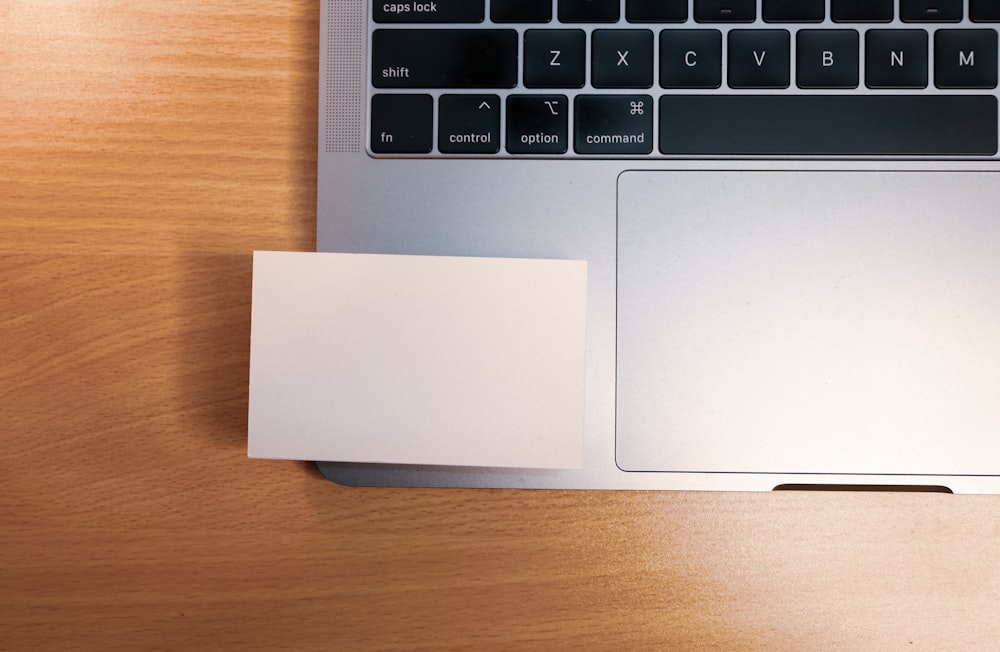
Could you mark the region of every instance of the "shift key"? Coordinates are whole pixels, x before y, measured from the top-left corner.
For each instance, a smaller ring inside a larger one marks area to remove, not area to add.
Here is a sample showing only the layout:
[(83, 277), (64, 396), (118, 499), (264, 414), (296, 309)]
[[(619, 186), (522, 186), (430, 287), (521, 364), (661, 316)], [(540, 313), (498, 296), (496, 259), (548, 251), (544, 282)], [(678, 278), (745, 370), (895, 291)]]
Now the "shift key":
[(510, 88), (516, 85), (518, 74), (518, 33), (511, 29), (378, 29), (373, 32), (373, 50), (372, 85), (379, 88)]

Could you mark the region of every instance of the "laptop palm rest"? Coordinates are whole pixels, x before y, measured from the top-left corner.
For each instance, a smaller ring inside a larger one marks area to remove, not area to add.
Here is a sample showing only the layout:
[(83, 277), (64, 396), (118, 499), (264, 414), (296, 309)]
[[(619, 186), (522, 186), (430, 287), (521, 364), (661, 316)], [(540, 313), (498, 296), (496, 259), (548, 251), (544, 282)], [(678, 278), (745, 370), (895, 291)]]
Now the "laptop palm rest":
[(995, 173), (901, 172), (633, 172), (619, 176), (617, 266), (616, 462), (625, 471), (853, 474), (898, 475), (990, 475), (1000, 468), (1000, 178)]

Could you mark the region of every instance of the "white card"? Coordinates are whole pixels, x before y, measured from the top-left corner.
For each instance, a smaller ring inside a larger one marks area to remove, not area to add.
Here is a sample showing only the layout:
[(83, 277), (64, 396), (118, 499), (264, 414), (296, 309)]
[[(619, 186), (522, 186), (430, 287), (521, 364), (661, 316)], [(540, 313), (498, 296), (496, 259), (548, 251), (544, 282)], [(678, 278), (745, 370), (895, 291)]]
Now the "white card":
[(257, 251), (254, 255), (248, 444), (249, 457), (327, 461), (532, 468), (581, 468), (583, 453), (586, 273), (585, 261)]

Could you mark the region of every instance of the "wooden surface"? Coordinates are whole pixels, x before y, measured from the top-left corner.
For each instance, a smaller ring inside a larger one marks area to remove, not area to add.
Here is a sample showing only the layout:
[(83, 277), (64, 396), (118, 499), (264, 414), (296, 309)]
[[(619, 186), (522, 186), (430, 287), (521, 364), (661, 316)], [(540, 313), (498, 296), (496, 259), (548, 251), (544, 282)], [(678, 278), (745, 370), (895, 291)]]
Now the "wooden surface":
[(1000, 497), (842, 493), (737, 494), (359, 489), (332, 485), (307, 464), (248, 460), (245, 453), (251, 251), (256, 248), (309, 250), (314, 240), (318, 8), (316, 0), (139, 3), (126, 0), (8, 0), (0, 4), (0, 649), (310, 649), (333, 650), (408, 649), (996, 649), (1000, 642)]

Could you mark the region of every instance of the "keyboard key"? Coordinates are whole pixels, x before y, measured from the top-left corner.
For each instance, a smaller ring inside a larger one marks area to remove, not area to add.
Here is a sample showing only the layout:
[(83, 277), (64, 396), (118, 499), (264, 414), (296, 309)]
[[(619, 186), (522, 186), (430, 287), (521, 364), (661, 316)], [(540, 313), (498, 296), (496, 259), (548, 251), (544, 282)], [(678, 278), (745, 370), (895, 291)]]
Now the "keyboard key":
[(875, 89), (890, 88), (923, 88), (927, 87), (928, 65), (928, 41), (927, 32), (923, 30), (891, 30), (873, 29), (866, 32), (865, 82), (867, 87)]
[(433, 110), (433, 98), (429, 95), (401, 95), (379, 94), (372, 97), (371, 118), (371, 150), (376, 153), (429, 153), (432, 148)]
[(722, 53), (722, 44), (721, 33), (717, 30), (662, 30), (660, 34), (660, 85), (664, 88), (717, 88), (721, 87)]
[(491, 20), (495, 22), (542, 23), (552, 21), (552, 6), (550, 2), (539, 2), (535, 0), (491, 0), (490, 7)]
[(530, 88), (579, 88), (584, 85), (586, 64), (586, 36), (583, 30), (543, 30), (534, 29), (525, 31), (524, 44), (524, 85)]
[(379, 88), (512, 88), (518, 80), (518, 33), (512, 29), (378, 29), (373, 32), (372, 49), (372, 84)]
[(806, 89), (833, 88), (845, 89), (856, 88), (859, 83), (859, 35), (856, 30), (801, 30), (797, 31), (796, 78), (798, 87)]
[(373, 15), (376, 23), (475, 23), (484, 21), (484, 0), (442, 0), (424, 1), (414, 2), (373, 2)]
[(587, 23), (618, 22), (620, 15), (620, 0), (558, 0), (558, 17), (561, 22), (570, 23)]
[(688, 20), (688, 0), (626, 0), (626, 19), (631, 22), (678, 23)]
[(569, 108), (566, 96), (560, 95), (512, 95), (507, 97), (507, 149), (510, 154), (563, 154), (567, 152), (568, 132), (568, 114)]
[(728, 63), (728, 81), (731, 88), (785, 88), (789, 87), (790, 71), (790, 34), (784, 30), (731, 30), (729, 34)]
[(962, 18), (962, 0), (900, 0), (900, 19), (905, 22), (959, 22)]
[(653, 39), (652, 32), (648, 30), (594, 30), (592, 37), (592, 85), (597, 88), (648, 88), (652, 86), (653, 76)]
[(650, 154), (653, 146), (652, 126), (653, 122), (653, 103), (649, 95), (583, 95), (576, 97), (574, 107), (575, 134), (574, 149), (578, 154)]
[(995, 0), (969, 0), (969, 16), (971, 20), (978, 22), (1000, 22), (1000, 3)]
[(890, 22), (893, 17), (893, 0), (831, 0), (831, 18), (836, 22)]
[(998, 74), (997, 57), (998, 53), (997, 32), (992, 29), (960, 30), (939, 29), (935, 32), (934, 41), (935, 52), (934, 56), (935, 86), (944, 89), (972, 88), (989, 89), (996, 87)]
[(756, 0), (694, 0), (694, 17), (697, 22), (715, 22), (732, 23), (753, 22), (756, 17)]
[(956, 155), (991, 156), (997, 154), (997, 99), (990, 95), (890, 95), (768, 95), (764, 96), (742, 95), (663, 95), (660, 101), (660, 152), (670, 155)]
[(442, 95), (439, 102), (438, 150), (443, 153), (476, 153), (483, 154), (498, 153), (500, 144), (500, 98), (495, 95)]
[(822, 22), (825, 15), (825, 0), (763, 0), (762, 16), (765, 22), (774, 22), (778, 23), (789, 22)]

